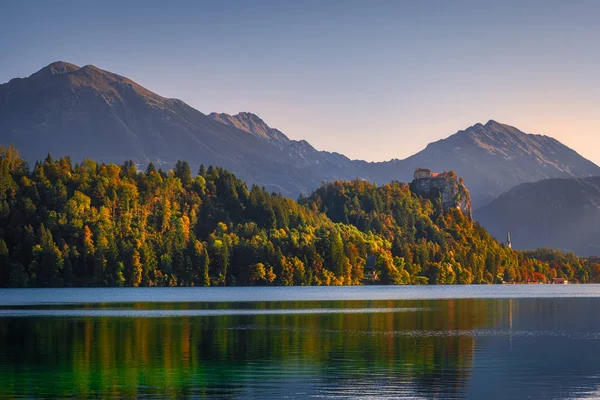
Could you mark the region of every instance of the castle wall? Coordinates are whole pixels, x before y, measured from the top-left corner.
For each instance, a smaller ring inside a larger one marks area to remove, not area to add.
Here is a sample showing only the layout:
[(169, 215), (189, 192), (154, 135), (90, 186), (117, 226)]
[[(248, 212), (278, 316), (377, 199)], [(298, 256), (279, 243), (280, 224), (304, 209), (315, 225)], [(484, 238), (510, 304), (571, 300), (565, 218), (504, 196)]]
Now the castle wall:
[(414, 177), (416, 179), (424, 179), (430, 177), (431, 177), (431, 171), (427, 170), (417, 170), (416, 172), (415, 170)]

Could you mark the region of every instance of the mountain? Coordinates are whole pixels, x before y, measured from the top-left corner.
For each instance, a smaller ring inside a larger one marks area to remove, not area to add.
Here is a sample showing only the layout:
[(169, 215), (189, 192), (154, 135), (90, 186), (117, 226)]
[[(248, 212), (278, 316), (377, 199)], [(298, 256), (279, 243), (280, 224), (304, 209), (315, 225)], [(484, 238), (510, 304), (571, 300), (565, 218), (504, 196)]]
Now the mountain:
[(572, 251), (581, 256), (600, 255), (600, 176), (582, 179), (549, 179), (517, 186), (482, 208), (474, 211), (476, 218), (492, 235), (499, 239), (505, 238), (510, 230), (513, 247), (519, 249), (533, 249), (543, 247), (556, 248), (567, 251)]
[(180, 159), (187, 159), (194, 169), (201, 164), (223, 166), (250, 184), (254, 183), (291, 197), (312, 192), (322, 181), (365, 179), (382, 184), (395, 180), (411, 182), (416, 168), (427, 168), (436, 172), (453, 170), (467, 181), (474, 208), (480, 207), (518, 184), (549, 178), (572, 177), (587, 177), (600, 174), (600, 168), (552, 138), (524, 133), (515, 128), (492, 121), (484, 125), (478, 124), (427, 146), (424, 150), (406, 159), (381, 162), (368, 162), (350, 159), (339, 153), (319, 151), (304, 140), (291, 140), (281, 131), (271, 127), (256, 115), (246, 112), (233, 115), (213, 113), (207, 116), (179, 100), (165, 98), (122, 76), (88, 65), (83, 67), (63, 62), (56, 62), (25, 78), (16, 78), (0, 86), (0, 145), (14, 144), (30, 163), (42, 159), (49, 153), (55, 156), (71, 155), (76, 162), (88, 157), (103, 162), (120, 163), (130, 159), (144, 167), (149, 161), (169, 169)]
[(482, 206), (513, 187), (523, 183), (552, 178), (588, 177), (600, 175), (600, 168), (571, 149), (551, 137), (525, 133), (513, 127), (491, 120), (484, 125), (478, 124), (442, 140), (429, 144), (424, 150), (404, 160), (391, 161), (388, 165), (378, 164), (366, 165), (370, 176), (377, 175), (383, 180), (398, 179), (406, 181), (412, 179), (412, 173), (415, 169), (423, 167), (436, 171), (453, 170), (467, 181), (474, 207)]
[(0, 144), (14, 144), (29, 162), (45, 158), (48, 153), (55, 156), (68, 155), (78, 157), (73, 161), (80, 161), (85, 157), (104, 162), (122, 162), (131, 159), (144, 166), (150, 161), (170, 168), (178, 159), (188, 159), (196, 169), (200, 163), (222, 166), (231, 170), (244, 179), (291, 196), (303, 191), (313, 190), (321, 178), (295, 167), (296, 161), (284, 152), (267, 142), (235, 127), (220, 123), (176, 99), (164, 98), (121, 76), (90, 65), (82, 67), (63, 62), (56, 62), (26, 78), (16, 78), (0, 86)]
[(429, 145), (422, 151), (406, 159), (371, 163), (358, 160), (351, 160), (341, 154), (315, 150), (308, 142), (291, 140), (279, 130), (270, 127), (255, 114), (244, 112), (234, 115), (211, 113), (209, 117), (226, 124), (236, 127), (264, 140), (277, 145), (301, 165), (309, 167), (314, 173), (326, 180), (361, 178), (381, 183), (397, 180), (410, 182), (416, 169), (424, 167), (439, 172), (452, 170), (467, 180), (474, 206), (482, 206), (513, 187), (522, 183), (561, 177), (585, 177), (600, 175), (600, 168), (571, 149), (551, 137), (525, 133), (514, 127), (491, 120), (484, 125), (478, 124)]
[(321, 177), (315, 188), (321, 181), (346, 180), (351, 180), (358, 177), (365, 178), (365, 173), (361, 167), (360, 162), (356, 162), (339, 153), (317, 150), (305, 140), (292, 140), (279, 130), (272, 128), (256, 115), (248, 112), (241, 112), (235, 115), (220, 113), (210, 113), (209, 117), (219, 122), (238, 128), (272, 144), (294, 159), (297, 167), (309, 170), (315, 175)]
[(224, 124), (229, 125), (253, 134), (260, 138), (276, 144), (281, 143), (287, 143), (291, 142), (287, 136), (277, 129), (274, 129), (268, 126), (261, 118), (254, 114), (247, 112), (241, 112), (233, 116), (223, 113), (213, 113), (207, 115), (213, 119)]

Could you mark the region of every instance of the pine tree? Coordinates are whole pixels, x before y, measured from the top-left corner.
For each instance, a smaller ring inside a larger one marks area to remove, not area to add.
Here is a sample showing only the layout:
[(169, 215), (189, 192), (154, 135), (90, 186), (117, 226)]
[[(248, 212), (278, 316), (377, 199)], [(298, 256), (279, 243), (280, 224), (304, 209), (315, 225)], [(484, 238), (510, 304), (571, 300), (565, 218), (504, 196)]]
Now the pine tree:
[(130, 285), (134, 287), (138, 287), (142, 280), (143, 267), (141, 263), (139, 250), (135, 249), (132, 254), (130, 266), (131, 270), (131, 276)]
[(192, 182), (192, 176), (189, 164), (186, 162), (181, 160), (176, 163), (174, 171), (175, 177), (180, 179), (184, 187), (188, 187)]

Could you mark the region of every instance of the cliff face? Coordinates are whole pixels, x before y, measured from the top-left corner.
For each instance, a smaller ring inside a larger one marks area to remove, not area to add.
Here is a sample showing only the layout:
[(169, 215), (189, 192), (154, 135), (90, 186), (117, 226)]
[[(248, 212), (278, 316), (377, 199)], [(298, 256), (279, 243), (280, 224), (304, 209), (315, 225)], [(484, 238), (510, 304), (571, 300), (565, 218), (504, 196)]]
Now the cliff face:
[(453, 208), (457, 208), (468, 218), (472, 219), (472, 207), (469, 193), (464, 184), (456, 178), (455, 173), (443, 173), (436, 176), (424, 177), (415, 177), (410, 186), (412, 192), (428, 199), (434, 202), (441, 197), (442, 206), (446, 210)]

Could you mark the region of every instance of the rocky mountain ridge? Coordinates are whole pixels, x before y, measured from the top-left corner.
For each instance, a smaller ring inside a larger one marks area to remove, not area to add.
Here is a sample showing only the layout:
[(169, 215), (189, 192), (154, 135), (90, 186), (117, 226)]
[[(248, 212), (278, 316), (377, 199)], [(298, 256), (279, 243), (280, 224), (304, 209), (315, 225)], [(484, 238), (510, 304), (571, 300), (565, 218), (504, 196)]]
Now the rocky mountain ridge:
[(438, 171), (453, 170), (466, 181), (475, 207), (482, 206), (513, 187), (522, 183), (531, 182), (552, 178), (587, 177), (600, 175), (600, 167), (589, 161), (555, 139), (541, 135), (527, 134), (513, 127), (490, 120), (485, 125), (477, 124), (446, 138), (430, 144), (422, 151), (410, 157), (395, 162), (396, 168), (404, 178), (414, 170), (423, 167)]
[[(600, 175), (600, 167), (582, 157), (574, 151), (551, 137), (523, 132), (514, 127), (491, 120), (484, 125), (479, 123), (446, 138), (429, 144), (424, 150), (403, 160), (397, 159), (384, 162), (367, 162), (359, 160), (351, 160), (343, 155), (317, 150), (305, 141), (298, 142), (290, 139), (279, 130), (270, 128), (259, 116), (246, 112), (234, 115), (212, 113), (211, 117), (227, 123), (264, 138), (269, 136), (260, 132), (277, 132), (278, 146), (286, 151), (294, 158), (310, 166), (326, 166), (327, 171), (315, 171), (316, 174), (327, 175), (327, 179), (352, 179), (356, 177), (382, 183), (398, 180), (405, 182), (411, 182), (415, 169), (424, 168), (440, 171), (454, 171), (466, 180), (475, 206), (482, 206), (516, 185), (523, 183), (558, 177), (587, 177)], [(260, 123), (252, 125), (243, 123), (247, 118)], [(302, 142), (303, 152), (296, 150)]]
[(13, 144), (29, 162), (42, 159), (49, 153), (55, 156), (70, 155), (80, 161), (86, 157), (103, 162), (120, 162), (131, 160), (145, 167), (149, 161), (169, 169), (180, 159), (192, 160), (194, 169), (202, 163), (215, 165), (230, 169), (245, 180), (291, 196), (303, 191), (311, 190), (320, 177), (311, 175), (311, 171), (300, 171), (291, 157), (263, 140), (234, 127), (217, 122), (179, 100), (164, 98), (121, 76), (92, 66), (79, 67), (73, 64), (58, 62), (50, 65), (26, 78), (18, 78), (0, 86), (0, 143), (6, 145)]
[(207, 116), (177, 99), (169, 99), (152, 92), (124, 77), (90, 65), (82, 67), (63, 62), (55, 62), (26, 78), (16, 78), (0, 86), (0, 144), (14, 144), (30, 162), (44, 158), (49, 153), (55, 156), (68, 155), (76, 157), (75, 162), (87, 157), (106, 162), (121, 162), (131, 159), (143, 166), (149, 161), (169, 169), (179, 159), (190, 160), (194, 169), (202, 163), (221, 166), (230, 170), (245, 180), (292, 197), (309, 193), (323, 181), (365, 179), (382, 184), (396, 180), (410, 183), (416, 168), (428, 168), (435, 171), (454, 171), (466, 180), (474, 206), (478, 208), (518, 184), (556, 177), (587, 177), (600, 174), (600, 168), (552, 138), (526, 134), (513, 127), (490, 121), (484, 125), (478, 124), (429, 145), (424, 150), (406, 159), (381, 162), (368, 162), (350, 159), (341, 154), (317, 150), (305, 140), (291, 140), (281, 131), (271, 127), (258, 116), (247, 112), (231, 115), (213, 113)]

